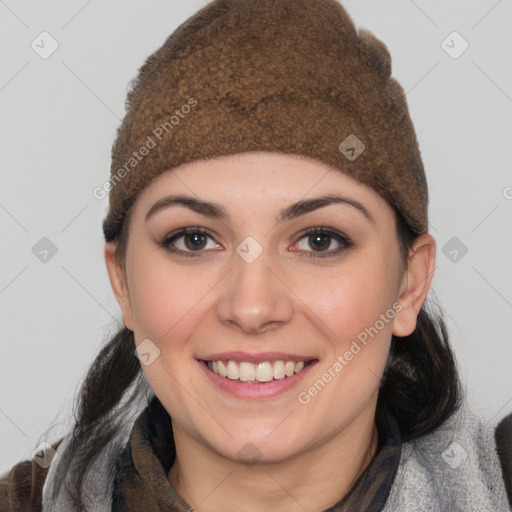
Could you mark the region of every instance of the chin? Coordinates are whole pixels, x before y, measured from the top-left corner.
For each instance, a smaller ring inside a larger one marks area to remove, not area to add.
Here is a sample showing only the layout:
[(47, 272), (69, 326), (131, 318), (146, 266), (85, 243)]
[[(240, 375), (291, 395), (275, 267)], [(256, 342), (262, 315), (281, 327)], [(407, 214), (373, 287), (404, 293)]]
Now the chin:
[(261, 464), (274, 464), (284, 462), (297, 456), (301, 449), (288, 435), (285, 443), (283, 439), (277, 439), (271, 440), (246, 436), (228, 440), (230, 442), (218, 444), (214, 442), (209, 444), (210, 448), (217, 452), (221, 456), (234, 462), (248, 465)]

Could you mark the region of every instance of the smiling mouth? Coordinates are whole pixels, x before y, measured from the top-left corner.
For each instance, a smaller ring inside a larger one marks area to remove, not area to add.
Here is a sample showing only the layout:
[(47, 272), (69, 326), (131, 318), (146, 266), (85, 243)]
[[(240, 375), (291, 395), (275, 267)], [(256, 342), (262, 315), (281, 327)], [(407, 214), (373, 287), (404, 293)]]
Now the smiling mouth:
[(288, 378), (302, 371), (316, 360), (294, 361), (279, 360), (271, 362), (267, 361), (254, 364), (250, 362), (239, 362), (231, 360), (224, 361), (220, 360), (218, 361), (202, 361), (212, 372), (221, 377), (234, 381), (249, 383), (265, 383)]

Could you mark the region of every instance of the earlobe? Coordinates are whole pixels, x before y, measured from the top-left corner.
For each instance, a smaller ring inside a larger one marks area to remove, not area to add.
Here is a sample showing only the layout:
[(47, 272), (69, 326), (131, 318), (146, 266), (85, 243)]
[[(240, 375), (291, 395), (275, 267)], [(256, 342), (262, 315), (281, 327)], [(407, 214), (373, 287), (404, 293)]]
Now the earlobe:
[(408, 336), (415, 330), (417, 317), (426, 299), (432, 280), (435, 267), (436, 251), (436, 244), (435, 239), (429, 233), (419, 236), (414, 243), (408, 258), (408, 266), (403, 277), (398, 300), (401, 306), (400, 312), (396, 315), (393, 327), (393, 334), (399, 337)]
[(105, 245), (104, 251), (105, 261), (112, 289), (117, 302), (120, 308), (124, 324), (128, 329), (133, 330), (133, 323), (131, 311), (131, 306), (129, 298), (129, 294), (124, 271), (118, 260), (116, 252), (117, 248), (116, 244), (108, 241)]

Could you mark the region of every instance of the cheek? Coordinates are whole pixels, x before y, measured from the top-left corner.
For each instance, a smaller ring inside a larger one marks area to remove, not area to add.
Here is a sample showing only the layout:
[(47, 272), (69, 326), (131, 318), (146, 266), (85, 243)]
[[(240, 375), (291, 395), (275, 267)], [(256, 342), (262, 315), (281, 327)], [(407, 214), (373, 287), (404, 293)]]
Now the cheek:
[(326, 418), (326, 424), (333, 428), (344, 422), (367, 404), (379, 389), (380, 381), (388, 356), (393, 326), (393, 321), (397, 311), (395, 288), (393, 284), (394, 274), (383, 272), (384, 267), (376, 264), (372, 267), (362, 266), (346, 267), (333, 278), (316, 280), (316, 285), (323, 284), (323, 290), (310, 295), (304, 313), (321, 333), (326, 351), (319, 378), (306, 382), (301, 390), (300, 404), (311, 404), (320, 418)]
[(184, 267), (178, 269), (159, 258), (147, 258), (144, 264), (133, 265), (131, 297), (136, 345), (147, 339), (151, 340), (159, 350), (158, 355), (151, 364), (141, 367), (151, 387), (161, 402), (171, 410), (173, 419), (179, 423), (190, 421), (187, 404), (190, 400), (190, 396), (186, 390), (194, 389), (193, 373), (191, 370), (193, 347), (189, 342), (198, 326), (204, 319), (208, 305), (208, 292), (213, 289), (217, 279), (209, 273), (203, 273)]
[[(304, 389), (305, 401), (314, 400), (318, 409), (325, 408), (324, 414), (332, 414), (332, 421), (338, 420), (367, 402), (379, 388), (381, 376), (387, 360), (394, 321), (398, 307), (396, 300), (398, 267), (384, 257), (373, 257), (371, 261), (361, 258), (355, 259), (342, 266), (336, 272), (319, 276), (301, 291), (305, 294), (307, 289), (317, 291), (310, 294), (304, 312), (320, 332), (320, 336), (329, 343), (321, 371), (322, 375), (320, 383), (310, 382)], [(343, 396), (343, 407), (338, 410), (334, 405), (340, 403), (340, 396)]]
[[(331, 338), (334, 338), (341, 347), (348, 341), (356, 338), (360, 333), (373, 326), (393, 305), (396, 299), (397, 292), (395, 283), (397, 274), (384, 263), (379, 265), (378, 261), (371, 264), (348, 265), (333, 272), (317, 278), (310, 286), (308, 305), (323, 323)], [(386, 317), (384, 327), (379, 321), (377, 329), (391, 332), (392, 326), (393, 310)], [(304, 297), (308, 293), (304, 288)]]
[(156, 344), (163, 344), (171, 340), (178, 340), (184, 337), (185, 331), (192, 328), (201, 310), (201, 301), (214, 286), (215, 281), (210, 274), (203, 274), (192, 266), (177, 268), (171, 265), (160, 256), (146, 259), (133, 265), (130, 296), (135, 330), (140, 336), (154, 339)]

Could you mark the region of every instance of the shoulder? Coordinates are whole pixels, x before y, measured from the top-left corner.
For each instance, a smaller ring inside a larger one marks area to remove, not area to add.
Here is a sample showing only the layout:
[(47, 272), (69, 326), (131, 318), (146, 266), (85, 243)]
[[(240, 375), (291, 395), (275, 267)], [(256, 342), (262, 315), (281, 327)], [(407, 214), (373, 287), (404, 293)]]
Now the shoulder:
[(512, 413), (503, 418), (496, 428), (495, 433), (496, 444), (499, 457), (502, 468), (506, 488), (509, 500), (512, 506)]
[(511, 510), (508, 502), (506, 477), (502, 468), (496, 436), (501, 438), (500, 446), (510, 448), (510, 441), (505, 442), (506, 436), (503, 431), (507, 425), (507, 421), (501, 423), (497, 430), (467, 404), (464, 404), (442, 425), (433, 432), (409, 442), (403, 444), (401, 461), (394, 486), (390, 495), (388, 511), (409, 510), (410, 503), (416, 503), (416, 510), (478, 510), (482, 512), (493, 512)]
[[(15, 512), (28, 510), (33, 511), (41, 511), (42, 493), (45, 479), (49, 469), (42, 467), (37, 461), (33, 460), (25, 460), (16, 464), (10, 471), (0, 475), (0, 512)], [(56, 449), (62, 440), (60, 440), (51, 446)], [(42, 454), (44, 459), (45, 454)]]

